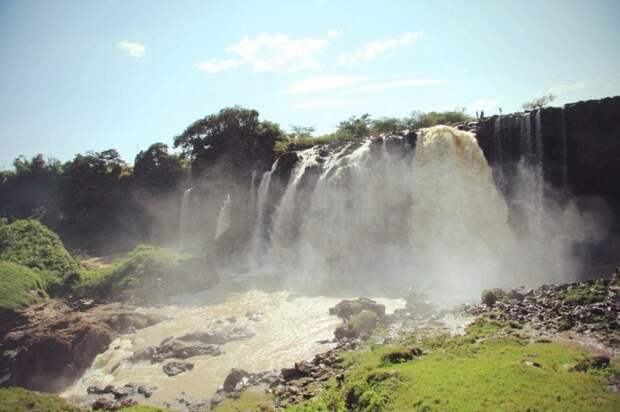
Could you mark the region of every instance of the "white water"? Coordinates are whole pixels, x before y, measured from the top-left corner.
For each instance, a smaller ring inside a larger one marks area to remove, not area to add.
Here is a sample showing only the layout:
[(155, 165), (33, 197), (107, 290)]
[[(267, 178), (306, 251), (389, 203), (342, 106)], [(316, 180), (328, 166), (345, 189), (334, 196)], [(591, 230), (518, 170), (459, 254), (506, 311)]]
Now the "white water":
[[(79, 381), (63, 392), (62, 397), (83, 396), (90, 385), (104, 386), (110, 384), (119, 387), (127, 383), (140, 383), (159, 387), (146, 402), (155, 405), (181, 397), (195, 401), (211, 397), (223, 382), (231, 368), (241, 368), (251, 372), (260, 372), (290, 367), (297, 361), (310, 359), (316, 354), (327, 350), (333, 346), (317, 341), (333, 339), (333, 331), (340, 323), (339, 319), (328, 314), (328, 309), (336, 304), (340, 299), (332, 297), (311, 297), (293, 296), (286, 292), (268, 293), (256, 291), (223, 295), (216, 291), (183, 297), (182, 304), (140, 309), (143, 313), (165, 316), (168, 320), (119, 338), (112, 342), (108, 350), (97, 356), (92, 366)], [(134, 364), (126, 361), (132, 354), (149, 346), (157, 346), (163, 339), (173, 336), (181, 336), (192, 332), (209, 331), (223, 327), (217, 321), (236, 316), (236, 323), (225, 321), (223, 325), (246, 326), (257, 334), (246, 341), (230, 342), (222, 346), (223, 354), (216, 356), (198, 356), (185, 360), (194, 364), (194, 369), (173, 377), (168, 377), (161, 368), (167, 362), (152, 364), (148, 361), (141, 361)], [(404, 305), (404, 301), (379, 299), (389, 312)], [(249, 311), (261, 311), (264, 319), (257, 321), (248, 320), (244, 315)], [(201, 302), (218, 301), (210, 306)]]
[(230, 194), (228, 194), (224, 202), (221, 207), (220, 213), (217, 220), (216, 233), (214, 239), (218, 239), (230, 229), (231, 222), (232, 216), (231, 217), (232, 209), (232, 203)]
[(181, 205), (181, 210), (179, 224), (179, 242), (178, 249), (181, 253), (187, 246), (188, 240), (186, 235), (190, 234), (191, 221), (190, 206), (191, 194), (194, 188), (192, 187), (185, 190), (183, 194)]

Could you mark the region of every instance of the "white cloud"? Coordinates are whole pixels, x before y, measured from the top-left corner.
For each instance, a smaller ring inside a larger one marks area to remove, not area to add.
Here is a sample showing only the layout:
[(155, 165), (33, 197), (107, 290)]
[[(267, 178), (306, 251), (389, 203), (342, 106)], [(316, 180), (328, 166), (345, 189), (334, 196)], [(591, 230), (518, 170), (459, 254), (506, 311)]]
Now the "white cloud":
[(368, 81), (368, 77), (352, 76), (337, 76), (333, 75), (331, 76), (321, 76), (308, 78), (300, 80), (292, 84), (284, 93), (285, 94), (293, 95), (313, 93), (350, 86)]
[(572, 92), (581, 91), (586, 88), (586, 82), (582, 81), (578, 81), (573, 83), (567, 84), (562, 84), (551, 87), (547, 92), (555, 95), (559, 95), (568, 92)]
[(295, 103), (291, 105), (292, 108), (301, 110), (318, 108), (331, 107), (346, 106), (358, 104), (361, 102), (359, 100), (341, 99), (327, 99), (325, 100), (313, 100)]
[(365, 62), (373, 60), (377, 57), (384, 54), (393, 49), (410, 44), (414, 40), (420, 38), (423, 34), (420, 32), (410, 32), (400, 37), (396, 37), (381, 41), (373, 41), (366, 44), (361, 49), (354, 52), (341, 55), (338, 60), (338, 63), (342, 65), (355, 65), (362, 61)]
[(444, 80), (418, 79), (405, 79), (401, 80), (371, 83), (352, 90), (348, 92), (350, 94), (380, 92), (391, 88), (414, 87), (420, 87), (446, 85), (448, 82)]
[(196, 67), (200, 69), (209, 73), (216, 73), (220, 71), (237, 67), (245, 63), (241, 60), (219, 60), (221, 61), (213, 60), (202, 62), (196, 64)]
[(146, 46), (136, 42), (130, 42), (126, 40), (123, 40), (117, 44), (117, 47), (127, 52), (129, 56), (137, 58), (142, 58), (146, 50)]
[(327, 47), (330, 42), (325, 38), (305, 38), (293, 39), (281, 34), (272, 35), (263, 33), (255, 37), (245, 37), (237, 44), (227, 49), (227, 51), (236, 55), (237, 59), (220, 60), (214, 59), (204, 62), (199, 62), (196, 66), (200, 69), (212, 73), (245, 65), (251, 66), (254, 71), (283, 71), (294, 72), (304, 69), (318, 69), (320, 64), (316, 56), (319, 51)]
[(499, 106), (498, 101), (494, 99), (484, 98), (472, 102), (468, 107), (467, 110), (470, 113), (472, 113), (484, 111), (488, 114), (492, 113), (498, 110)]
[(327, 32), (327, 36), (332, 39), (335, 38), (339, 37), (343, 34), (343, 30), (339, 29), (335, 30), (330, 30)]

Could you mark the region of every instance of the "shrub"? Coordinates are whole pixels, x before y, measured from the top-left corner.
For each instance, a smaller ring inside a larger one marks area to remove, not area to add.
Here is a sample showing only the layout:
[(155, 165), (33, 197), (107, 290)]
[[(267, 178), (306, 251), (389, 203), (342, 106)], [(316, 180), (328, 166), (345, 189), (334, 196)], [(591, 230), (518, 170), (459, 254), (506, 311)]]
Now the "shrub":
[(12, 262), (4, 261), (0, 261), (0, 308), (4, 309), (13, 310), (20, 309), (33, 303), (45, 296), (44, 289), (44, 283), (39, 273), (27, 267)]

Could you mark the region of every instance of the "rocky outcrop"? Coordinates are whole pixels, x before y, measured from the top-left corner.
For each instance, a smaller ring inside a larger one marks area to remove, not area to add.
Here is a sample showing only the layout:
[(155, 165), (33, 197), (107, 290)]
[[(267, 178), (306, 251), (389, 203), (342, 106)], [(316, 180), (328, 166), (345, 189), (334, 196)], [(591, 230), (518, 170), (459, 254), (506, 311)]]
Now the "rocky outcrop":
[(493, 167), (496, 180), (503, 180), (499, 185), (509, 193), (511, 189), (517, 163), (523, 159), (538, 157), (537, 161), (542, 162), (544, 180), (553, 193), (547, 191), (547, 195), (552, 196), (562, 193), (568, 196), (595, 197), (603, 200), (615, 214), (614, 229), (620, 230), (620, 187), (617, 183), (620, 179), (620, 124), (620, 96), (596, 100), (592, 100), (568, 104), (561, 108), (551, 107), (532, 112), (489, 117), (479, 122), (476, 134), (477, 140), (487, 159)]
[(169, 337), (165, 339), (157, 346), (149, 347), (133, 354), (129, 361), (136, 362), (148, 360), (152, 363), (159, 363), (169, 359), (185, 359), (193, 357), (206, 355), (217, 356), (221, 354), (221, 350), (220, 346), (228, 342), (248, 339), (256, 334), (245, 327), (231, 327), (213, 331), (205, 332), (195, 332), (177, 337)]
[(470, 313), (477, 315), (484, 313), (501, 321), (516, 322), (520, 324), (528, 324), (532, 330), (536, 330), (543, 334), (554, 334), (563, 332), (574, 333), (580, 336), (586, 336), (614, 351), (620, 352), (620, 340), (618, 333), (620, 329), (620, 268), (611, 278), (603, 278), (559, 285), (544, 285), (536, 289), (518, 289), (507, 291), (493, 289), (483, 292), (482, 303), (469, 309)]
[(96, 355), (106, 350), (111, 341), (119, 334), (131, 332), (154, 324), (161, 319), (137, 313), (130, 308), (119, 305), (102, 305), (83, 312), (75, 312), (62, 301), (48, 301), (28, 308), (23, 314), (27, 321), (24, 325), (17, 327), (6, 335), (1, 345), (0, 367), (2, 368), (3, 384), (25, 387), (31, 389), (53, 392), (61, 390), (77, 378), (90, 366)]

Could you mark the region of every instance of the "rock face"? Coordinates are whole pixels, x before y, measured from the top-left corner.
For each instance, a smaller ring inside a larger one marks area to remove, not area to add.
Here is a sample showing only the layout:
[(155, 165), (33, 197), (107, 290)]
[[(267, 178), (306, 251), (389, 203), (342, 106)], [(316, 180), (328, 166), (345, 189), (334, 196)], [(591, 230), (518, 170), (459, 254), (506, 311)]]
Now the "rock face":
[(535, 155), (541, 157), (544, 180), (554, 191), (580, 197), (595, 197), (603, 200), (615, 215), (614, 229), (620, 232), (620, 176), (620, 96), (615, 97), (568, 104), (561, 108), (552, 107), (529, 113), (519, 113), (502, 116), (493, 116), (479, 122), (476, 136), (480, 146), (489, 162), (494, 168), (496, 180), (500, 177), (504, 180), (500, 186), (509, 193), (517, 161)]
[(150, 326), (159, 321), (159, 319), (136, 313), (130, 309), (117, 305), (107, 305), (96, 307), (84, 312), (73, 312), (65, 303), (58, 301), (49, 301), (29, 307), (24, 313), (27, 323), (8, 333), (2, 343), (0, 362), (5, 384), (25, 387), (31, 389), (53, 392), (61, 390), (77, 378), (90, 366), (96, 355), (104, 351), (112, 340), (119, 334)]

